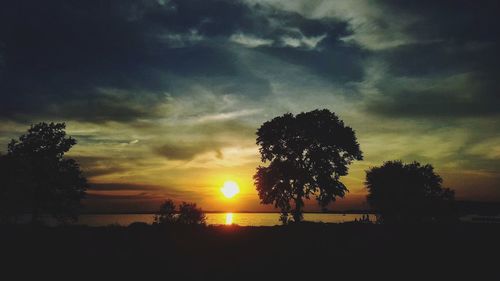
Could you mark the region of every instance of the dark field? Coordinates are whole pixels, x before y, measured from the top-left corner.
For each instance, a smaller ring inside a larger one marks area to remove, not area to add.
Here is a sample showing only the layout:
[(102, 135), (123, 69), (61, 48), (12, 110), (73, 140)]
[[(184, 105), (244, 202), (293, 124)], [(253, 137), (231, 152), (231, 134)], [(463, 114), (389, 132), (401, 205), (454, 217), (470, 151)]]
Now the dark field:
[(143, 277), (154, 274), (165, 280), (237, 280), (259, 278), (266, 280), (283, 280), (287, 278), (310, 280), (320, 276), (332, 281), (340, 276), (349, 277), (368, 276), (372, 279), (380, 277), (398, 277), (402, 280), (418, 277), (429, 279), (441, 278), (448, 281), (451, 277), (468, 275), (475, 280), (483, 280), (496, 274), (499, 269), (500, 225), (490, 224), (425, 225), (417, 226), (385, 226), (381, 225), (304, 223), (306, 224), (275, 227), (247, 227), (227, 226), (205, 227), (155, 227), (136, 223), (128, 227), (86, 227), (72, 226), (55, 228), (23, 226), (2, 226), (1, 231), (1, 260), (4, 274), (13, 268), (18, 277), (35, 272), (38, 277), (66, 276), (71, 280), (75, 277), (104, 277), (100, 274), (111, 274), (116, 278), (123, 275), (129, 277), (136, 276)]

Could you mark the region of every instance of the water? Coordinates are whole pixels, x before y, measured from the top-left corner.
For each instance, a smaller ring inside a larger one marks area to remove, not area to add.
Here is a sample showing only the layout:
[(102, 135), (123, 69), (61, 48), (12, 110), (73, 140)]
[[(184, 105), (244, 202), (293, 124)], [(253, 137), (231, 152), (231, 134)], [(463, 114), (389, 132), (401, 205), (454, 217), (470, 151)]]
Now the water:
[[(207, 224), (212, 225), (225, 225), (234, 224), (242, 226), (269, 226), (280, 225), (279, 217), (280, 213), (207, 213)], [(81, 215), (77, 224), (93, 226), (99, 226), (116, 225), (127, 226), (134, 222), (143, 222), (149, 224), (153, 222), (153, 214), (103, 214), (99, 215)], [(349, 222), (361, 219), (364, 214), (336, 214), (314, 213), (306, 213), (303, 220), (315, 222), (338, 223)], [(375, 221), (375, 215), (369, 215), (370, 221)]]
[[(280, 213), (207, 213), (207, 224), (212, 225), (225, 225), (234, 224), (242, 226), (269, 226), (280, 225), (279, 217)], [(127, 226), (134, 222), (142, 222), (150, 224), (153, 222), (153, 214), (105, 214), (95, 215), (88, 214), (79, 216), (79, 221), (75, 224), (93, 226), (101, 226), (116, 225)], [(305, 213), (304, 218), (306, 221), (332, 223), (338, 223), (351, 222), (355, 220), (360, 220), (364, 214), (338, 214), (316, 213)], [(461, 221), (471, 223), (500, 223), (500, 216), (486, 216), (468, 215), (460, 218)], [(51, 218), (45, 218), (44, 222), (48, 225), (54, 226), (57, 225), (57, 221)], [(29, 223), (31, 217), (27, 215), (19, 218), (18, 223)], [(376, 219), (375, 215), (369, 214), (369, 220), (374, 223)]]

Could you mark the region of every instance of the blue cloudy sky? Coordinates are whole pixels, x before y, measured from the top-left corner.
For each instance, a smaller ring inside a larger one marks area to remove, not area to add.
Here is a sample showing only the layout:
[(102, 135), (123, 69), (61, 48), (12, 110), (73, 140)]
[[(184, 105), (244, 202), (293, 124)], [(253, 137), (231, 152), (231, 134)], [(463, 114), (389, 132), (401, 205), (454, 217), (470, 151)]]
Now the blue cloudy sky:
[[(433, 164), (444, 179), (444, 185), (455, 189), (458, 199), (477, 200), (500, 200), (500, 85), (497, 80), (500, 75), (500, 1), (486, 1), (252, 0), (132, 0), (46, 1), (13, 0), (0, 3), (0, 151), (4, 151), (9, 140), (20, 135), (30, 124), (41, 121), (65, 121), (68, 133), (79, 141), (69, 155), (78, 159), (93, 185), (86, 204), (90, 210), (148, 210), (166, 196), (179, 200), (195, 201), (207, 210), (269, 210), (260, 204), (251, 177), (260, 161), (254, 133), (261, 123), (285, 112), (297, 113), (326, 107), (335, 112), (356, 131), (365, 159), (355, 163), (344, 180), (350, 190), (346, 198), (335, 203), (332, 208), (359, 208), (365, 206), (364, 170), (388, 160), (418, 161)], [(242, 189), (239, 200), (225, 202), (217, 191), (227, 179), (238, 181)]]

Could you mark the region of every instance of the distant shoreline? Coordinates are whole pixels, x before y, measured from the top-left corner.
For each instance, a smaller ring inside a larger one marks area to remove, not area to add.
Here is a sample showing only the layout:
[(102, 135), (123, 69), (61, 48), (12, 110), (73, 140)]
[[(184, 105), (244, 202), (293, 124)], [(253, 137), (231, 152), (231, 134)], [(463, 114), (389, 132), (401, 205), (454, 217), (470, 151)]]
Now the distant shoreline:
[[(79, 215), (153, 215), (156, 213), (153, 211), (151, 212), (96, 212), (82, 213)], [(304, 214), (376, 214), (372, 211), (356, 210), (350, 210), (348, 211), (333, 211), (323, 212), (319, 211), (315, 212), (304, 212)], [(257, 212), (253, 211), (203, 211), (207, 214), (214, 214), (237, 213), (260, 214), (280, 214), (280, 212), (274, 211), (270, 212), (262, 211)]]

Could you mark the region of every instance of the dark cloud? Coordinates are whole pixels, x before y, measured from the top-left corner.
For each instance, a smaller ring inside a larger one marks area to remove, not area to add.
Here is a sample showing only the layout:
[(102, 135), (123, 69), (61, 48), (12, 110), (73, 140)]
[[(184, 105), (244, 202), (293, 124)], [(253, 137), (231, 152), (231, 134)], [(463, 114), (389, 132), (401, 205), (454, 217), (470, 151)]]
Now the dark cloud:
[[(343, 81), (359, 79), (361, 72), (358, 52), (340, 46), (336, 52), (314, 53), (308, 50), (282, 44), (285, 36), (297, 40), (313, 36), (326, 36), (317, 46), (322, 49), (338, 48), (339, 38), (349, 33), (346, 22), (331, 20), (311, 20), (296, 14), (275, 10), (261, 6), (249, 6), (239, 1), (108, 1), (104, 0), (80, 1), (54, 1), (46, 2), (22, 0), (3, 2), (0, 14), (0, 89), (2, 100), (0, 117), (24, 121), (36, 118), (43, 119), (58, 118), (102, 123), (109, 120), (126, 122), (142, 118), (155, 118), (155, 111), (150, 109), (162, 103), (163, 93), (183, 94), (172, 80), (178, 77), (194, 79), (216, 78), (215, 82), (225, 85), (226, 91), (233, 94), (250, 95), (264, 95), (271, 91), (268, 81), (252, 73), (238, 58), (236, 53), (228, 48), (229, 38), (237, 32), (274, 40), (277, 51), (267, 50), (270, 54), (299, 65), (304, 65), (328, 78)], [(206, 85), (210, 85), (208, 80), (199, 80)]]
[(163, 197), (162, 196), (146, 193), (148, 192), (141, 192), (134, 194), (130, 195), (112, 194), (98, 194), (90, 192), (89, 192), (86, 199), (91, 200), (145, 200), (160, 199)]
[[(387, 2), (393, 12), (417, 16), (418, 20), (404, 27), (403, 31), (414, 40), (410, 43), (373, 53), (373, 57), (383, 61), (387, 68), (389, 76), (377, 82), (376, 88), (381, 94), (381, 98), (369, 103), (368, 110), (375, 113), (395, 117), (414, 117), (418, 118), (491, 116), (500, 114), (500, 86), (496, 81), (500, 73), (500, 57), (497, 52), (500, 47), (500, 25), (498, 25), (498, 14), (500, 14), (500, 5), (498, 1), (472, 2), (468, 1), (417, 1), (405, 1), (404, 5), (399, 2)], [(402, 87), (400, 82), (396, 82), (398, 78), (409, 79), (407, 83), (422, 83), (416, 86), (410, 84)], [(468, 77), (465, 81), (453, 81), (452, 78), (460, 75)]]
[(422, 40), (433, 40), (437, 39), (443, 41), (462, 43), (473, 41), (479, 42), (486, 41), (499, 41), (500, 27), (498, 24), (498, 15), (500, 11), (500, 3), (495, 0), (486, 0), (478, 2), (463, 0), (452, 0), (440, 1), (424, 0), (426, 1), (412, 0), (403, 2), (391, 0), (383, 3), (390, 7), (394, 13), (399, 13), (403, 14), (407, 13), (418, 16), (421, 20), (415, 22), (407, 27), (405, 31)]
[(320, 45), (325, 49), (314, 51), (310, 51), (293, 48), (287, 48), (283, 47), (279, 48), (273, 47), (269, 47), (265, 48), (265, 52), (271, 55), (290, 63), (308, 68), (314, 74), (329, 80), (341, 83), (352, 82), (360, 82), (364, 77), (364, 68), (363, 64), (367, 54), (357, 47), (350, 47), (342, 43), (334, 43), (332, 46), (325, 43)]
[(198, 199), (204, 195), (203, 192), (199, 192), (184, 190), (180, 190), (171, 186), (164, 186), (145, 184), (123, 183), (110, 182), (108, 183), (91, 183), (87, 199), (115, 199), (119, 200), (140, 199), (159, 199), (170, 198), (178, 201), (184, 197), (188, 197)]
[[(100, 178), (151, 182), (148, 177), (158, 177), (155, 162), (161, 156), (169, 159), (189, 161), (206, 152), (222, 159), (224, 147), (253, 144), (256, 126), (264, 120), (292, 109), (300, 111), (317, 106), (350, 110), (360, 126), (360, 135), (370, 125), (369, 133), (375, 135), (400, 127), (374, 126), (381, 116), (407, 122), (408, 130), (418, 130), (420, 125), (429, 129), (431, 135), (439, 139), (439, 133), (431, 129), (442, 126), (467, 131), (467, 136), (457, 141), (471, 147), (487, 138), (488, 142), (470, 152), (455, 151), (446, 155), (429, 155), (415, 148), (407, 157), (424, 161), (457, 163), (457, 169), (497, 171), (487, 168), (496, 164), (498, 159), (486, 153), (484, 146), (495, 145), (499, 110), (500, 40), (500, 1), (416, 1), (310, 1), (252, 4), (242, 0), (86, 0), (56, 0), (52, 1), (12, 0), (0, 3), (0, 129), (4, 142), (24, 131), (20, 127), (39, 120), (63, 120), (68, 122), (68, 131), (74, 130), (83, 150), (72, 150), (75, 154), (82, 153), (88, 156), (75, 156), (90, 179)], [(171, 186), (161, 187), (138, 184), (93, 184), (94, 194), (89, 196), (103, 209), (119, 206), (129, 208), (140, 200), (146, 209), (160, 201), (162, 196), (201, 199), (198, 193), (181, 193)], [(471, 122), (479, 116), (482, 122), (490, 122), (486, 128), (468, 128), (458, 121)], [(354, 99), (335, 98), (343, 93), (353, 94)], [(164, 161), (166, 170), (172, 168), (170, 161)], [(178, 171), (172, 177), (182, 177), (182, 172)]]
[[(144, 108), (155, 102), (155, 98), (146, 95), (138, 98), (128, 94), (137, 91), (153, 91), (165, 87), (151, 62), (155, 61), (148, 44), (144, 38), (154, 31), (154, 27), (130, 21), (129, 14), (122, 9), (109, 9), (104, 5), (105, 1), (90, 1), (83, 3), (76, 1), (53, 1), (46, 3), (35, 1), (10, 1), (3, 4), (0, 37), (3, 46), (4, 68), (0, 90), (5, 101), (2, 105), (2, 113), (3, 117), (28, 118), (36, 114), (73, 119), (87, 119), (98, 121), (105, 119), (116, 120), (129, 120), (145, 114)], [(101, 88), (127, 89), (117, 96), (103, 94)]]
[[(141, 186), (137, 185), (137, 192), (130, 194), (120, 194), (121, 190), (102, 192), (97, 192), (89, 191), (82, 203), (83, 207), (83, 212), (92, 213), (126, 213), (130, 212), (147, 213), (155, 212), (159, 207), (163, 200), (170, 197), (163, 197), (162, 195), (140, 191)], [(129, 192), (132, 190), (126, 190)]]
[(222, 157), (222, 153), (220, 150), (221, 144), (211, 142), (203, 143), (198, 142), (189, 144), (183, 143), (177, 143), (165, 144), (161, 146), (154, 149), (156, 153), (168, 159), (175, 160), (192, 160), (196, 155), (212, 151), (221, 157)]
[(175, 7), (176, 13), (169, 17), (162, 17), (157, 19), (176, 30), (181, 32), (189, 30), (196, 29), (202, 34), (210, 37), (217, 36), (229, 36), (235, 31), (241, 29), (265, 29), (268, 24), (267, 19), (256, 17), (251, 9), (239, 1), (210, 1), (188, 0), (186, 1), (180, 0), (171, 2)]
[(140, 184), (120, 183), (92, 183), (91, 182), (90, 187), (91, 190), (100, 191), (126, 191), (131, 190), (154, 191), (163, 190), (164, 188), (159, 186), (151, 185)]
[[(130, 166), (124, 165), (124, 163), (129, 163), (136, 159), (132, 157), (122, 159), (122, 158), (110, 156), (69, 156), (77, 161), (81, 167), (86, 177), (90, 178), (100, 176), (113, 174), (125, 172), (130, 170)], [(137, 168), (138, 164), (135, 164), (136, 168)]]
[(412, 76), (417, 77), (469, 72), (485, 72), (493, 74), (497, 74), (500, 70), (498, 66), (500, 61), (497, 51), (499, 44), (495, 42), (473, 42), (458, 44), (454, 42), (446, 42), (421, 43), (417, 43), (403, 46), (385, 51), (379, 54), (389, 65), (389, 72), (394, 75), (403, 76)]
[[(487, 80), (494, 78), (480, 78), (476, 76), (472, 76), (469, 80), (461, 81), (456, 81), (456, 83), (470, 83), (481, 84), (476, 87), (465, 87), (461, 89), (451, 85), (445, 85), (436, 89), (429, 88), (420, 90), (411, 88), (409, 86), (404, 89), (396, 88), (389, 80), (378, 86), (380, 91), (384, 92), (384, 96), (382, 99), (368, 103), (367, 108), (369, 112), (392, 117), (419, 118), (434, 118), (481, 117), (496, 116), (500, 114), (500, 99), (498, 95), (500, 89), (495, 82)], [(420, 83), (432, 83), (424, 80)]]
[[(58, 118), (101, 123), (110, 120), (128, 122), (142, 118), (155, 118), (157, 113), (154, 108), (163, 102), (163, 93), (183, 94), (174, 77), (194, 79), (203, 85), (221, 90), (222, 94), (230, 93), (251, 96), (268, 94), (272, 91), (267, 80), (254, 74), (239, 60), (238, 52), (228, 47), (231, 36), (239, 34), (270, 43), (258, 48), (262, 52), (290, 63), (305, 67), (317, 75), (336, 82), (362, 81), (365, 73), (364, 60), (373, 56), (381, 59), (388, 64), (389, 73), (394, 76), (432, 77), (470, 72), (490, 80), (500, 74), (500, 61), (497, 52), (500, 33), (497, 16), (500, 9), (497, 1), (486, 1), (480, 4), (468, 1), (432, 2), (409, 1), (403, 5), (399, 2), (386, 2), (382, 7), (396, 14), (417, 16), (419, 19), (404, 26), (402, 32), (414, 39), (413, 43), (372, 53), (355, 44), (347, 44), (341, 39), (356, 33), (348, 21), (332, 18), (312, 19), (295, 12), (287, 12), (265, 5), (247, 5), (240, 1), (202, 1), (198, 0), (178, 1), (52, 1), (48, 3), (24, 0), (3, 2), (0, 25), (0, 90), (2, 94), (1, 117), (21, 120)], [(379, 112), (412, 113), (408, 108), (416, 105), (424, 110), (414, 115), (424, 115), (434, 110), (428, 108), (434, 99), (438, 108), (442, 107), (440, 102), (450, 98), (450, 93), (428, 93), (416, 94), (400, 93), (395, 97), (388, 93), (386, 105), (373, 104)], [(489, 88), (479, 94), (488, 112), (498, 105), (497, 87)], [(448, 112), (462, 112), (468, 104), (451, 99)], [(379, 27), (389, 26), (390, 17), (375, 23)], [(471, 114), (481, 109), (479, 101), (471, 107)], [(423, 101), (422, 106), (418, 106), (417, 100)]]
[[(0, 89), (5, 101), (2, 105), (2, 113), (3, 117), (28, 118), (35, 114), (73, 119), (99, 122), (105, 120), (127, 121), (140, 117), (148, 117), (150, 110), (158, 101), (157, 92), (168, 90), (169, 84), (164, 78), (164, 72), (173, 71), (183, 75), (190, 71), (201, 73), (231, 73), (234, 69), (229, 56), (215, 48), (204, 47), (180, 49), (176, 48), (169, 50), (170, 41), (166, 41), (160, 36), (167, 31), (155, 17), (159, 16), (168, 17), (173, 11), (151, 1), (84, 1), (54, 1), (47, 3), (36, 1), (12, 1), (3, 7), (0, 38), (3, 47), (2, 54), (4, 68)], [(101, 92), (103, 88), (124, 90), (115, 95), (111, 95)]]

